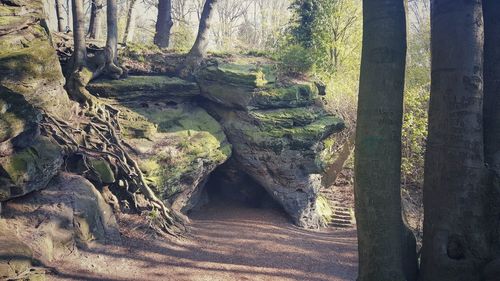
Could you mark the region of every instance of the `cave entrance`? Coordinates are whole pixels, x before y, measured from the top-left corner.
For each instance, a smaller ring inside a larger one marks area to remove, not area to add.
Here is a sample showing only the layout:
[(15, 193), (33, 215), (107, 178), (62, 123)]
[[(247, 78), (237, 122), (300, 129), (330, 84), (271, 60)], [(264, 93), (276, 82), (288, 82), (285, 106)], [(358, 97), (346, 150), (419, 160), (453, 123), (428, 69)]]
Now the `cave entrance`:
[(214, 170), (210, 176), (204, 188), (206, 199), (202, 202), (200, 207), (220, 206), (225, 207), (244, 208), (272, 209), (280, 212), (284, 212), (280, 204), (271, 197), (265, 188), (240, 169), (233, 159), (231, 159)]

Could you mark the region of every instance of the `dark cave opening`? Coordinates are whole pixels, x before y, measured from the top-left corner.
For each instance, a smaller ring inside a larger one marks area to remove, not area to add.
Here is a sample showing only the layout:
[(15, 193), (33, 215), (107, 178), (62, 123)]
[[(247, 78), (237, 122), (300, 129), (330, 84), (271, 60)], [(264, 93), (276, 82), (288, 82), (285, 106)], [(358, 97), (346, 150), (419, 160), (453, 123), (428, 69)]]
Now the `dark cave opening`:
[(217, 204), (223, 204), (229, 206), (237, 206), (251, 208), (271, 209), (282, 210), (281, 205), (273, 199), (266, 189), (238, 167), (239, 166), (233, 162), (235, 161), (231, 159), (224, 164), (214, 170), (210, 176), (205, 186), (205, 193), (208, 200), (204, 200), (206, 205)]

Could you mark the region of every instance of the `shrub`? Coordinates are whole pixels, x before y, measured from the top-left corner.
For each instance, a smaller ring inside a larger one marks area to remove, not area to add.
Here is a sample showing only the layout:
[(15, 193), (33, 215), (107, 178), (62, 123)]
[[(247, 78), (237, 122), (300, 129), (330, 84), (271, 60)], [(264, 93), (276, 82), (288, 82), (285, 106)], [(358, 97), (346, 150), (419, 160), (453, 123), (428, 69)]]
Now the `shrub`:
[(279, 71), (284, 74), (291, 76), (297, 76), (306, 75), (313, 71), (314, 67), (314, 61), (309, 51), (303, 47), (299, 45), (291, 45), (283, 50), (282, 53), (278, 54), (279, 62)]

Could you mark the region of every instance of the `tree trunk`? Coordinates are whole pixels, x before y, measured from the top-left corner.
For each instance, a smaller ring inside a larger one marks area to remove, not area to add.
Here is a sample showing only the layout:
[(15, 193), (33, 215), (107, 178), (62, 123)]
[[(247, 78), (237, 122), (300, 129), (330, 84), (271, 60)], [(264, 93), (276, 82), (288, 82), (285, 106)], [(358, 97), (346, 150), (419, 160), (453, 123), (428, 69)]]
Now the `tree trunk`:
[(135, 28), (135, 21), (134, 8), (137, 0), (129, 0), (129, 5), (127, 10), (127, 14), (125, 30), (123, 40), (123, 44), (127, 44), (127, 43), (132, 41), (133, 39)]
[(84, 0), (72, 0), (73, 26), (74, 51), (72, 57), (72, 64), (71, 71), (67, 80), (66, 87), (71, 98), (76, 101), (91, 106), (95, 104), (95, 99), (85, 88), (85, 87), (92, 77), (92, 73), (87, 68), (87, 53), (85, 35), (85, 29)]
[(90, 20), (89, 24), (88, 37), (91, 39), (100, 39), (101, 37), (101, 24), (103, 16), (103, 5), (102, 0), (92, 0), (91, 5), (91, 9)]
[(490, 243), (492, 238), (489, 231), (497, 217), (488, 210), (491, 194), (487, 181), (488, 175), (484, 160), (483, 125), (483, 18), (481, 1), (461, 1), (435, 0), (431, 3), (431, 50), (432, 56), (431, 93), (429, 113), (429, 129), (426, 155), (424, 187), (424, 236), (422, 254), (421, 281), (483, 281), (482, 269), (490, 258)]
[(57, 20), (57, 24), (58, 32), (64, 32), (65, 30), (63, 13), (63, 9), (61, 1), (63, 0), (55, 0), (55, 7)]
[(166, 48), (169, 46), (170, 36), (171, 29), (173, 25), (172, 14), (172, 5), (171, 0), (160, 0), (158, 7), (158, 12), (156, 24), (156, 30), (154, 38), (154, 44), (161, 48)]
[(210, 24), (213, 13), (213, 9), (218, 0), (206, 0), (201, 15), (199, 25), (198, 33), (194, 44), (188, 54), (184, 62), (177, 71), (180, 77), (187, 77), (194, 72), (196, 68), (200, 65), (206, 55), (209, 40), (208, 36), (209, 34)]
[[(400, 192), (401, 174), (401, 138), (406, 48), (406, 36), (404, 0), (363, 0), (363, 40), (361, 70), (356, 135), (355, 162), (355, 205), (358, 230), (359, 272), (358, 281), (395, 281), (414, 280), (415, 276), (405, 277), (404, 262), (405, 255), (416, 256), (405, 252), (408, 246), (403, 223)], [(416, 265), (416, 260), (407, 263), (415, 262), (413, 269)]]
[(213, 13), (213, 9), (218, 0), (206, 0), (201, 16), (199, 26), (197, 37), (194, 44), (189, 52), (189, 56), (204, 57), (206, 53), (208, 45), (208, 38), (211, 20)]
[(72, 0), (73, 26), (74, 50), (72, 60), (73, 66), (72, 68), (73, 72), (81, 70), (81, 68), (85, 66), (87, 55), (85, 35), (85, 18), (83, 4), (84, 0)]
[[(107, 0), (107, 37), (105, 49), (105, 60), (104, 72), (112, 78), (117, 79), (123, 74), (123, 70), (118, 66), (117, 50), (118, 42), (118, 30), (117, 7), (117, 0)], [(99, 71), (96, 75), (99, 75)]]
[(490, 170), (491, 178), (491, 182), (489, 188), (490, 196), (486, 197), (491, 199), (486, 206), (490, 218), (493, 218), (490, 231), (491, 242), (490, 249), (491, 250), (490, 257), (493, 261), (488, 264), (483, 271), (484, 276), (486, 281), (492, 281), (500, 275), (500, 47), (500, 1), (496, 0), (483, 0), (484, 26), (484, 103), (483, 111), (484, 115), (484, 123), (485, 161)]

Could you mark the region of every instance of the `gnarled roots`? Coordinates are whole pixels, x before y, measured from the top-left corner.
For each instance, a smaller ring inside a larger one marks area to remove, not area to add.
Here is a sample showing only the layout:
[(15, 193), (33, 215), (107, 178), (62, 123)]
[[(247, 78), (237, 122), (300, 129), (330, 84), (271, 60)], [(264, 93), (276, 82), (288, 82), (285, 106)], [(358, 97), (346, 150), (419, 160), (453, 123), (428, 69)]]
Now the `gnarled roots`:
[[(66, 152), (82, 156), (85, 168), (91, 171), (95, 168), (89, 163), (89, 159), (100, 159), (106, 161), (112, 169), (116, 182), (120, 182), (119, 189), (125, 193), (136, 210), (147, 210), (151, 219), (150, 225), (158, 234), (168, 234), (177, 237), (186, 231), (186, 218), (181, 214), (173, 210), (157, 197), (148, 184), (136, 161), (132, 158), (119, 134), (120, 126), (118, 120), (119, 111), (111, 106), (98, 102), (96, 97), (90, 96), (93, 104), (85, 108), (77, 122), (71, 124), (48, 113), (44, 113), (44, 118), (41, 126), (44, 133), (65, 148)], [(139, 194), (146, 200), (145, 205), (143, 200), (139, 200)], [(97, 174), (96, 170), (92, 171)]]

